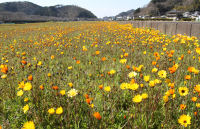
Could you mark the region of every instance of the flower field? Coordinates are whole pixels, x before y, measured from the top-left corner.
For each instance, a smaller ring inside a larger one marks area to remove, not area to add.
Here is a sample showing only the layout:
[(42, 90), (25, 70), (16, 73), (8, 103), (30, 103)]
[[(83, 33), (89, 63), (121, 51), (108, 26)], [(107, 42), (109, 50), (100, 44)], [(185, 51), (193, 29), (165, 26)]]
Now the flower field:
[(182, 35), (178, 35), (170, 36), (162, 34), (159, 31), (146, 28), (133, 28), (130, 23), (122, 25), (115, 22), (62, 22), (52, 23), (47, 23), (26, 24), (18, 25), (0, 25), (0, 129), (52, 129), (85, 128), (94, 129), (98, 128), (103, 129), (109, 128), (113, 129), (120, 128), (128, 129), (159, 128), (174, 128), (172, 129), (185, 128), (196, 129), (200, 128), (200, 51), (199, 40), (195, 37), (189, 37)]

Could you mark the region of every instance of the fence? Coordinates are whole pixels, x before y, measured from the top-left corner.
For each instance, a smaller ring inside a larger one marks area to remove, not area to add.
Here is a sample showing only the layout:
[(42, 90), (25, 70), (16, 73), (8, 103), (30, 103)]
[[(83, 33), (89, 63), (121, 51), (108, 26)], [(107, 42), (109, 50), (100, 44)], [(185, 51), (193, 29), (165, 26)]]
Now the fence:
[(125, 24), (129, 23), (133, 25), (133, 27), (141, 28), (142, 27), (147, 27), (154, 28), (158, 30), (162, 33), (170, 35), (181, 34), (185, 34), (189, 36), (193, 36), (200, 37), (200, 23), (198, 22), (173, 22), (157, 21), (123, 21), (120, 23)]

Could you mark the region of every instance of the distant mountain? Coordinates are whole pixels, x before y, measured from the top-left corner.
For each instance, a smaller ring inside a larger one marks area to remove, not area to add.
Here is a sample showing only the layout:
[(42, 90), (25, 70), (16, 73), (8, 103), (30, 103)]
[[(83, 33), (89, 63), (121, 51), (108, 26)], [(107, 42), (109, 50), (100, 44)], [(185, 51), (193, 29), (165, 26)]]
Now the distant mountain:
[(134, 15), (134, 11), (136, 10), (132, 9), (125, 12), (122, 12), (115, 16), (117, 17), (122, 16), (122, 17), (125, 16), (133, 16)]
[(145, 15), (156, 16), (163, 15), (167, 12), (172, 10), (183, 11), (187, 11), (191, 12), (196, 11), (200, 11), (200, 0), (151, 0), (149, 4), (145, 7), (141, 8), (138, 8), (135, 12), (136, 17), (138, 15)]
[[(30, 2), (8, 2), (4, 3), (0, 3), (0, 20), (23, 20), (35, 20), (41, 19), (45, 20), (50, 19), (48, 20), (53, 19), (57, 20), (61, 19), (66, 20), (71, 20), (81, 18), (97, 18), (93, 13), (83, 8), (77, 6), (71, 5), (64, 6), (62, 5), (58, 5), (47, 7), (43, 7)], [(38, 19), (37, 18), (38, 15)], [(20, 17), (22, 18), (19, 18)]]

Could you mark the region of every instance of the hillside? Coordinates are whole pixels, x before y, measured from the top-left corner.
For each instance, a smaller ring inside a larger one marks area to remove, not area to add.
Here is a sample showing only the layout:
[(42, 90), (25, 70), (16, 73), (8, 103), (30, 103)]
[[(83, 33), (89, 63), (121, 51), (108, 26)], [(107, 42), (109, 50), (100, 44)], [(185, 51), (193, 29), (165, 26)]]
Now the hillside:
[(151, 2), (145, 7), (138, 10), (135, 14), (136, 15), (146, 15), (155, 16), (164, 15), (166, 12), (174, 9), (180, 11), (189, 11), (191, 12), (196, 11), (200, 11), (200, 1), (198, 0), (151, 0)]
[(134, 11), (136, 10), (132, 9), (125, 12), (122, 12), (117, 15), (116, 16), (116, 17), (121, 16), (133, 16), (134, 15)]
[(145, 7), (136, 9), (137, 10), (130, 10), (126, 12), (123, 12), (117, 15), (118, 16), (130, 16), (134, 11), (134, 15), (137, 16), (142, 15), (159, 16), (163, 15), (167, 12), (176, 9), (174, 10), (181, 11), (190, 11), (188, 12), (200, 11), (200, 0), (151, 0), (149, 4)]
[(47, 7), (43, 7), (30, 2), (7, 2), (5, 3), (0, 3), (0, 20), (2, 21), (11, 20), (9, 21), (18, 20), (60, 20), (72, 20), (80, 18), (97, 18), (93, 13), (83, 8), (76, 6), (72, 5), (62, 6), (64, 5), (59, 5)]

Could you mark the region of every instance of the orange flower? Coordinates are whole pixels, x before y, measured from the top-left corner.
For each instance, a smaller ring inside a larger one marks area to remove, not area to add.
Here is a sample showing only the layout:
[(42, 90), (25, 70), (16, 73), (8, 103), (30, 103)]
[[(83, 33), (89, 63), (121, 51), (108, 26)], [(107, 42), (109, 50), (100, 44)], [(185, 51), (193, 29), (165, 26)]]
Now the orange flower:
[(5, 75), (8, 71), (8, 69), (7, 65), (1, 65), (1, 72), (5, 73)]
[(100, 54), (100, 51), (96, 51), (95, 54), (98, 55)]
[(160, 57), (161, 56), (156, 57), (156, 61), (157, 61), (161, 58)]
[(153, 61), (152, 64), (153, 65), (155, 66), (157, 62)]
[(196, 48), (196, 51), (199, 55), (200, 53), (200, 48)]
[(186, 80), (190, 80), (191, 79), (191, 75), (186, 75), (185, 78)]
[(24, 60), (22, 60), (21, 63), (25, 65), (28, 63)]
[(182, 53), (181, 58), (182, 61), (184, 57), (184, 56)]
[(175, 73), (178, 67), (178, 65), (177, 64), (173, 65), (173, 66), (169, 68), (169, 70), (171, 74)]
[(183, 110), (187, 107), (186, 106), (185, 104), (181, 104), (180, 107), (181, 110)]
[(24, 57), (26, 54), (26, 52), (21, 53)]
[(103, 89), (103, 85), (99, 85), (99, 89)]
[(101, 120), (102, 117), (101, 116), (99, 112), (95, 112), (93, 115), (96, 119)]
[(29, 81), (32, 81), (33, 80), (33, 76), (31, 75), (29, 75), (28, 78)]
[(188, 50), (188, 54), (191, 54), (191, 50)]
[(106, 57), (102, 57), (102, 59), (100, 60), (105, 61), (106, 59)]
[(86, 98), (86, 103), (89, 104), (91, 103), (91, 99), (89, 97), (87, 100)]
[(169, 69), (170, 73), (175, 73), (176, 72), (176, 68), (174, 67), (170, 67)]
[(133, 84), (135, 83), (135, 80), (133, 79), (131, 79), (130, 83)]
[(157, 57), (159, 56), (159, 53), (158, 52), (154, 52), (154, 56)]
[(176, 50), (172, 50), (169, 52), (173, 55), (175, 51)]
[(191, 72), (192, 72), (196, 69), (193, 67), (188, 67), (188, 71)]
[(41, 84), (39, 88), (42, 90), (44, 90), (44, 86), (42, 85)]
[(193, 97), (190, 99), (194, 102), (198, 101), (197, 100), (197, 97)]
[(53, 55), (51, 55), (51, 59), (54, 59), (56, 57)]
[(79, 64), (80, 64), (80, 60), (77, 60), (76, 63)]
[(170, 89), (169, 91), (171, 95), (172, 93), (172, 96), (175, 92), (175, 90), (174, 89)]
[(58, 86), (52, 86), (53, 91), (54, 90), (58, 90), (59, 89)]
[(124, 57), (128, 57), (128, 53), (124, 53)]
[(172, 54), (168, 54), (168, 57), (172, 57), (173, 55)]
[(86, 99), (89, 99), (89, 95), (87, 94), (84, 95)]
[(194, 87), (195, 91), (200, 93), (200, 85), (197, 85)]
[(128, 65), (125, 66), (127, 67), (125, 68), (130, 69), (130, 66)]
[(23, 60), (27, 58), (26, 57), (22, 57)]

